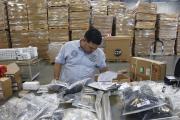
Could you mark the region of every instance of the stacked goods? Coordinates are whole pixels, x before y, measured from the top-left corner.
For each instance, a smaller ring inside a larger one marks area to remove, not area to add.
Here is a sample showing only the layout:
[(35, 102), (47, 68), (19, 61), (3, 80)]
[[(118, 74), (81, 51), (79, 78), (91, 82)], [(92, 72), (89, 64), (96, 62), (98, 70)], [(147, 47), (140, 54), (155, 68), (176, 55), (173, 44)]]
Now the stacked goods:
[(180, 16), (179, 18), (178, 27), (178, 31), (177, 42), (177, 46), (176, 47), (177, 51), (177, 55), (180, 55)]
[[(158, 26), (158, 37), (164, 44), (164, 55), (174, 55), (175, 49), (174, 51), (175, 42), (177, 35), (178, 20), (178, 16), (176, 15), (161, 14), (159, 15)], [(156, 47), (157, 52), (160, 51), (160, 47), (158, 44)]]
[(7, 34), (5, 30), (6, 28), (6, 20), (5, 11), (5, 7), (3, 3), (1, 3), (3, 1), (0, 1), (0, 44), (0, 48), (8, 48), (8, 45)]
[(113, 16), (118, 16), (120, 14), (125, 14), (126, 8), (125, 4), (123, 2), (115, 1), (109, 1), (108, 3), (108, 7), (107, 12), (108, 10), (108, 15)]
[(29, 31), (27, 30), (20, 30), (18, 31), (11, 31), (11, 37), (12, 43), (12, 47), (15, 48), (28, 47), (30, 45), (29, 36)]
[(117, 37), (119, 35), (125, 35), (132, 36), (133, 38), (134, 34), (134, 31), (135, 17), (132, 13), (127, 13), (124, 15), (120, 15), (116, 16), (116, 33)]
[(46, 59), (48, 59), (48, 57), (47, 53), (49, 41), (48, 38), (48, 31), (45, 29), (40, 29), (37, 31), (38, 30), (34, 31), (29, 31), (29, 37), (31, 46), (35, 46), (38, 47), (38, 54), (41, 58)]
[(54, 63), (55, 61), (56, 56), (58, 55), (59, 51), (63, 45), (65, 43), (63, 42), (51, 42), (48, 47), (48, 51), (49, 61), (50, 63)]
[(46, 29), (48, 28), (47, 23), (47, 13), (46, 4), (46, 0), (27, 0), (28, 17), (29, 23), (29, 29), (32, 30)]
[(67, 6), (69, 2), (69, 0), (48, 0), (48, 6), (52, 6), (50, 7), (54, 6), (57, 7), (57, 6), (61, 7), (62, 6)]
[(139, 56), (143, 56), (150, 55), (150, 51), (151, 47), (152, 44), (155, 39), (155, 30), (136, 30), (135, 33), (135, 55)]
[[(29, 42), (26, 36), (28, 33), (28, 22), (27, 9), (26, 2), (8, 2), (8, 15), (10, 27), (11, 39), (12, 43), (12, 47), (23, 47), (28, 45), (29, 43)], [(25, 36), (24, 38), (24, 34), (27, 34)], [(23, 36), (20, 35), (22, 35), (23, 33)]]
[(150, 55), (150, 51), (151, 45), (155, 40), (155, 28), (157, 15), (156, 14), (157, 8), (155, 4), (151, 3), (140, 3), (137, 9), (136, 18), (136, 22), (135, 29), (136, 27), (135, 34), (135, 45), (134, 49), (135, 53), (135, 56), (139, 56)]
[(145, 13), (152, 14), (156, 14), (157, 10), (157, 5), (152, 3), (147, 3), (144, 2), (140, 3), (136, 11), (138, 12), (136, 13)]
[(117, 1), (109, 1), (108, 4), (108, 14), (109, 16), (113, 16), (116, 17), (116, 21), (115, 19), (113, 26), (114, 25), (116, 24), (116, 28), (112, 30), (115, 30), (116, 35), (121, 35), (134, 36), (134, 27), (135, 19), (134, 19), (135, 17), (132, 12), (131, 14), (129, 11), (126, 11), (126, 7), (124, 3)]
[(40, 57), (44, 59), (48, 59), (47, 53), (49, 41), (48, 40), (48, 32), (47, 15), (47, 4), (46, 0), (27, 0), (28, 17), (29, 23), (29, 37), (30, 45), (33, 46), (38, 47), (38, 53)]
[(91, 1), (92, 11), (92, 16), (97, 15), (107, 15), (107, 11), (108, 1), (106, 0), (99, 0), (97, 1)]
[(49, 1), (48, 2), (48, 20), (49, 36), (49, 41), (52, 42), (56, 42), (67, 41), (69, 40), (68, 35), (68, 24), (69, 26), (68, 19), (68, 10), (69, 8), (68, 3), (63, 0), (59, 1), (55, 0), (51, 0)]
[(6, 23), (5, 20), (6, 22), (5, 15), (5, 7), (3, 3), (2, 2), (1, 0), (0, 2), (0, 30), (4, 30), (6, 27)]
[(98, 16), (94, 16), (93, 19), (93, 27), (97, 28), (101, 33), (103, 37), (110, 35), (111, 35), (112, 31), (112, 29), (113, 17), (111, 16), (104, 15), (100, 15)]
[(8, 46), (7, 33), (5, 30), (0, 30), (0, 49), (3, 48), (8, 48), (10, 46)]
[(79, 39), (80, 39), (85, 32), (89, 27), (90, 15), (90, 3), (86, 0), (74, 0), (70, 1), (70, 23), (68, 24), (70, 24), (69, 28), (70, 26), (70, 31), (72, 31), (71, 37), (72, 35), (72, 40)]

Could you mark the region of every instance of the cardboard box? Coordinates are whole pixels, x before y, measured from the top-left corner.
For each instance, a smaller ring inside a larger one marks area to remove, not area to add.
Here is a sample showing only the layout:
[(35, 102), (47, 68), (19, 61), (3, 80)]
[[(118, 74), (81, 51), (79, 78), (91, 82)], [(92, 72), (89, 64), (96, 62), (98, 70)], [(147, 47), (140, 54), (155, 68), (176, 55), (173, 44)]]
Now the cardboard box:
[(162, 62), (149, 59), (138, 57), (133, 57), (131, 58), (130, 67), (130, 77), (132, 81), (149, 80), (164, 80), (164, 78), (166, 75), (166, 63)]
[(105, 37), (105, 49), (106, 59), (109, 61), (129, 61), (129, 60), (131, 56), (131, 49), (132, 37), (128, 36), (112, 36), (110, 37)]
[(144, 21), (148, 20), (146, 21), (156, 21), (157, 15), (158, 14), (154, 14), (142, 13), (137, 13), (136, 16), (136, 20), (140, 20)]
[(155, 3), (151, 3), (143, 2), (144, 3), (140, 3), (137, 9), (137, 12), (144, 13), (149, 13), (156, 14), (157, 12), (157, 5)]
[[(7, 72), (5, 73), (6, 77), (10, 77), (11, 80), (13, 84), (16, 83), (17, 84), (19, 89), (17, 90), (19, 90), (23, 87), (21, 85), (22, 83), (20, 69), (16, 63), (11, 63), (7, 65)], [(15, 89), (13, 87), (12, 85), (12, 89)]]
[(48, 51), (47, 52), (49, 57), (49, 61), (50, 63), (54, 63), (55, 61), (55, 59), (59, 52), (61, 48), (65, 42), (53, 42), (49, 44), (48, 47)]
[(113, 82), (121, 83), (130, 82), (130, 77), (124, 74), (119, 74), (121, 75), (118, 75), (117, 79), (114, 79)]
[(154, 22), (151, 22), (147, 21), (149, 22), (145, 21), (137, 21), (135, 28), (140, 29), (155, 29), (155, 24), (156, 22), (152, 21)]
[(135, 38), (139, 38), (137, 39), (142, 38), (148, 39), (146, 38), (151, 39), (155, 39), (155, 30), (135, 30)]
[(72, 30), (72, 35), (71, 33), (72, 39), (73, 40), (78, 40), (82, 38), (87, 30), (85, 29), (83, 30)]
[(0, 100), (10, 98), (8, 97), (12, 96), (12, 84), (10, 78), (6, 77), (2, 77), (4, 78), (0, 78)]
[(169, 21), (178, 21), (178, 15), (176, 14), (169, 14), (161, 13), (163, 14), (159, 14), (158, 16), (160, 20)]

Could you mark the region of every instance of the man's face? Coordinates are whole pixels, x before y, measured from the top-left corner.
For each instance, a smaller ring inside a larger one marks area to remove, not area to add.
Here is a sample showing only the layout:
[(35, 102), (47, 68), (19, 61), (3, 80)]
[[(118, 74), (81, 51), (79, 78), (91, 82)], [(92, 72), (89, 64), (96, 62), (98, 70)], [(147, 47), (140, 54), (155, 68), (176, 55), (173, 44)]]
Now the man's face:
[(89, 42), (85, 39), (83, 39), (82, 42), (83, 42), (82, 46), (84, 51), (89, 54), (95, 51), (98, 47), (99, 46), (91, 42)]

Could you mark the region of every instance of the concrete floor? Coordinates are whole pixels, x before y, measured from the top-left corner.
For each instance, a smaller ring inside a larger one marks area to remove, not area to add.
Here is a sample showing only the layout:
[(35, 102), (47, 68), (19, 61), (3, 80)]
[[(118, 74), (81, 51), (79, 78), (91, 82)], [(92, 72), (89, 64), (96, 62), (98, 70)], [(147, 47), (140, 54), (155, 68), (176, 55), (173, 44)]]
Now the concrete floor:
[[(39, 77), (36, 78), (36, 80), (40, 81), (41, 84), (46, 84), (50, 82), (53, 78), (53, 65), (48, 63), (47, 61), (42, 61), (44, 60), (40, 61), (39, 66), (40, 64), (40, 73)], [(167, 75), (173, 75), (174, 69), (176, 62), (180, 56), (164, 56), (162, 57), (158, 57), (158, 58), (156, 57), (155, 59), (163, 61), (166, 61), (167, 63)], [(128, 69), (129, 67), (129, 63), (125, 62), (107, 62), (107, 64), (110, 70), (112, 71), (116, 71), (124, 69)]]

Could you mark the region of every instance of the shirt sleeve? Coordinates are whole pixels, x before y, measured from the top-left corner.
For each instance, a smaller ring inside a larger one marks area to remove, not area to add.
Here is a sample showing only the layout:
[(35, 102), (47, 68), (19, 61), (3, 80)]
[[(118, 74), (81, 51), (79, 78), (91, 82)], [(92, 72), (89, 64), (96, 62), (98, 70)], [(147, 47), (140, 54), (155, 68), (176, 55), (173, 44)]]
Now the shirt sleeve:
[(106, 58), (104, 53), (101, 49), (99, 52), (99, 61), (98, 68), (100, 69), (106, 67), (107, 67), (106, 63), (105, 59), (106, 61)]
[(55, 63), (64, 64), (65, 64), (66, 54), (65, 56), (66, 50), (67, 45), (65, 43), (60, 50), (58, 54), (55, 59)]

